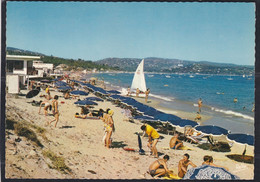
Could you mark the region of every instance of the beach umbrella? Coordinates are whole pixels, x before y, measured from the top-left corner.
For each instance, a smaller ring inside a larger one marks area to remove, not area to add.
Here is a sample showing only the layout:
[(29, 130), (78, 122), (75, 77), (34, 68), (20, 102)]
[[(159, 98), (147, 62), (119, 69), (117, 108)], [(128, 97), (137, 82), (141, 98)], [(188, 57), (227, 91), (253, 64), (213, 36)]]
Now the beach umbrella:
[(35, 89), (30, 91), (26, 94), (26, 98), (30, 98), (34, 97), (38, 95), (40, 91), (37, 89)]
[(123, 96), (117, 95), (110, 95), (110, 98), (115, 99), (119, 99)]
[(227, 137), (228, 139), (236, 142), (241, 144), (245, 144), (252, 145), (253, 147), (254, 143), (254, 137), (252, 135), (244, 134), (228, 134)]
[(74, 90), (76, 91), (73, 91), (69, 94), (74, 95), (82, 95), (86, 96), (89, 94), (87, 92), (78, 90)]
[(198, 125), (198, 123), (194, 121), (190, 120), (187, 120), (181, 119), (178, 125), (181, 127), (185, 127), (187, 125), (191, 125), (189, 126), (196, 127), (194, 126)]
[(80, 100), (82, 101), (78, 101), (74, 102), (74, 104), (81, 105), (81, 106), (84, 105), (99, 105), (97, 103), (92, 101), (86, 100)]
[(45, 80), (40, 80), (40, 82), (45, 83), (50, 83), (51, 81), (52, 80), (43, 79)]
[(85, 98), (84, 100), (95, 101), (103, 101), (103, 99), (96, 97), (87, 97), (89, 98)]
[(138, 133), (138, 138), (139, 152), (140, 155), (145, 155), (145, 152), (142, 148), (142, 143), (140, 135)]
[(206, 134), (210, 134), (218, 136), (222, 135), (226, 135), (230, 132), (229, 131), (221, 127), (213, 125), (207, 125), (203, 126), (197, 126), (194, 128), (198, 131), (200, 131)]
[(69, 86), (63, 86), (56, 88), (61, 91), (71, 90), (73, 88)]
[(116, 90), (110, 90), (106, 92), (109, 92), (107, 93), (114, 94), (118, 94), (122, 93)]
[(69, 85), (65, 82), (61, 81), (58, 81), (53, 84), (57, 87), (65, 86)]
[(185, 175), (183, 179), (198, 180), (196, 179), (213, 180), (234, 180), (239, 179), (239, 177), (235, 175), (234, 175), (225, 169), (223, 168), (207, 165), (203, 165), (198, 167), (189, 169)]
[(145, 120), (150, 121), (155, 120), (155, 119), (149, 116), (143, 116), (137, 115), (139, 116), (135, 116), (134, 119), (141, 120)]

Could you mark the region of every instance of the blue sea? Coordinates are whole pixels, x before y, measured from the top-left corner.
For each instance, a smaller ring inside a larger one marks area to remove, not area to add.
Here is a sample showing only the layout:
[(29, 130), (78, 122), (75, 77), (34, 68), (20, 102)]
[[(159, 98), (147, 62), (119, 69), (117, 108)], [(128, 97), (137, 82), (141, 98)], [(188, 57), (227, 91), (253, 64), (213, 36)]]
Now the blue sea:
[[(151, 91), (150, 96), (159, 99), (161, 106), (173, 109), (196, 113), (198, 111), (197, 102), (200, 97), (203, 101), (202, 114), (213, 116), (203, 124), (208, 124), (220, 126), (230, 130), (233, 133), (245, 133), (254, 135), (254, 112), (252, 112), (254, 101), (254, 76), (234, 76), (212, 75), (200, 75), (196, 74), (192, 75), (186, 74), (172, 74), (150, 73), (145, 73), (146, 85)], [(94, 75), (93, 75), (118, 90), (131, 86), (134, 73), (99, 73)], [(237, 98), (237, 103), (234, 102), (234, 98)]]

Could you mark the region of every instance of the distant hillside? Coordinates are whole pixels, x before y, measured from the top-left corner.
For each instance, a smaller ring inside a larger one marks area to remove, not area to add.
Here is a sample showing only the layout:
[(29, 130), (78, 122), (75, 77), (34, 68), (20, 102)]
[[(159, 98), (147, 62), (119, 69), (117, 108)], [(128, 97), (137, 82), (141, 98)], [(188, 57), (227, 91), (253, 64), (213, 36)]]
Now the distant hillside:
[(12, 55), (24, 55), (37, 56), (41, 56), (41, 61), (43, 61), (45, 63), (51, 63), (55, 65), (53, 66), (56, 66), (60, 64), (65, 64), (69, 66), (68, 70), (81, 68), (91, 70), (95, 68), (99, 70), (118, 70), (115, 68), (111, 67), (107, 65), (98, 64), (94, 62), (80, 59), (76, 60), (70, 59), (66, 59), (58, 57), (45, 55), (41, 53), (24, 50), (11, 47), (7, 47), (7, 54)]
[[(149, 58), (145, 58), (144, 71), (147, 72), (154, 72), (177, 73), (188, 73), (195, 74), (193, 73), (210, 74), (221, 74), (225, 75), (229, 74), (236, 75), (250, 74), (254, 74), (254, 66), (245, 66), (232, 64), (222, 63), (217, 63), (205, 61), (201, 61), (199, 62), (183, 60), (175, 59), (168, 59), (152, 57), (147, 57)], [(12, 47), (7, 47), (7, 54), (14, 55), (30, 55), (41, 56), (41, 60), (46, 63), (52, 63), (56, 66), (60, 64), (66, 64), (69, 66), (69, 70), (72, 69), (76, 69), (80, 68), (89, 69), (97, 68), (99, 70), (104, 70), (127, 71), (135, 71), (138, 65), (141, 61), (141, 59), (135, 58), (108, 58), (100, 60), (94, 62), (89, 60), (85, 60), (79, 59), (77, 60), (60, 58), (60, 57), (51, 56), (36, 52), (14, 48)]]
[[(145, 72), (157, 72), (180, 73), (190, 73), (213, 74), (232, 74), (237, 75), (250, 74), (254, 74), (254, 66), (245, 66), (232, 64), (220, 63), (216, 63), (204, 61), (199, 62), (182, 60), (174, 59), (169, 59), (149, 57), (145, 58), (144, 69)], [(131, 71), (135, 71), (138, 65), (141, 61), (141, 59), (133, 58), (108, 58), (101, 60), (97, 61), (96, 63), (103, 65), (114, 67), (120, 70)]]

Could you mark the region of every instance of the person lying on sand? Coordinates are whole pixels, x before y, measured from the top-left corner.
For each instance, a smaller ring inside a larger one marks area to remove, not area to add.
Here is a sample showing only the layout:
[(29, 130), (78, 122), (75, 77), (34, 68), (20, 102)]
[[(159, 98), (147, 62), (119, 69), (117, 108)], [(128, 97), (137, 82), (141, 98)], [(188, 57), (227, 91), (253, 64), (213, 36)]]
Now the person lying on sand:
[(145, 133), (147, 134), (149, 138), (148, 141), (148, 145), (147, 143), (148, 149), (149, 147), (152, 153), (152, 155), (153, 155), (157, 158), (158, 158), (158, 154), (157, 150), (156, 145), (158, 142), (160, 136), (156, 130), (151, 126), (147, 124), (145, 124), (141, 126), (141, 130), (145, 131), (144, 132), (144, 136), (143, 134), (144, 137)]
[(169, 143), (171, 149), (177, 149), (182, 146), (183, 146), (183, 142), (182, 141), (178, 139), (179, 135), (177, 132), (171, 139)]
[(203, 161), (202, 165), (208, 165), (216, 167), (225, 168), (223, 169), (230, 170), (228, 168), (214, 164), (213, 161), (213, 157), (211, 156), (206, 155), (203, 157), (204, 163)]
[(178, 166), (178, 176), (182, 178), (183, 178), (187, 171), (188, 166), (191, 165), (193, 167), (197, 167), (196, 165), (192, 163), (189, 159), (190, 158), (189, 154), (185, 153), (183, 157), (184, 158), (180, 160)]
[(89, 113), (85, 115), (80, 115), (79, 113), (75, 113), (75, 117), (78, 118), (86, 119), (88, 117), (93, 117), (92, 113)]
[(169, 157), (170, 156), (166, 155), (161, 159), (161, 158), (155, 161), (150, 165), (149, 169), (149, 173), (153, 178), (158, 179), (158, 177), (162, 176), (168, 173), (173, 173), (173, 171), (168, 170), (167, 165), (168, 164), (166, 164), (169, 159)]
[(66, 99), (69, 99), (71, 97), (69, 91), (67, 91), (64, 95), (65, 100)]

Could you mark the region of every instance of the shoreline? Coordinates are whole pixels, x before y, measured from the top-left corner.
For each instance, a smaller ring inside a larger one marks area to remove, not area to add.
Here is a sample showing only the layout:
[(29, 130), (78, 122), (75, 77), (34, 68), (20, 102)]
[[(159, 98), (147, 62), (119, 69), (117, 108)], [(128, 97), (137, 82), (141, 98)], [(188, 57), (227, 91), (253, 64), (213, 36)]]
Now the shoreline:
[[(254, 118), (249, 120), (245, 118), (240, 116), (240, 113), (232, 112), (228, 110), (227, 111), (219, 109), (203, 104), (202, 108), (202, 112), (200, 114), (203, 119), (197, 123), (204, 125), (216, 125), (225, 128), (229, 130), (233, 133), (243, 133), (247, 134), (254, 135)], [(173, 101), (169, 101), (150, 95), (147, 100), (157, 103), (149, 105), (149, 102), (147, 105), (154, 107), (164, 112), (173, 114), (180, 117), (184, 119), (194, 120), (197, 114), (197, 109), (199, 108), (195, 104), (191, 102), (174, 99), (171, 100)], [(106, 89), (114, 89), (120, 91), (123, 87), (109, 83), (105, 81)], [(144, 103), (144, 99), (140, 98), (140, 101)], [(234, 113), (231, 116), (230, 113)]]

